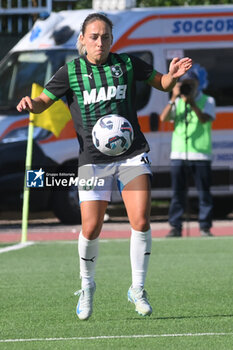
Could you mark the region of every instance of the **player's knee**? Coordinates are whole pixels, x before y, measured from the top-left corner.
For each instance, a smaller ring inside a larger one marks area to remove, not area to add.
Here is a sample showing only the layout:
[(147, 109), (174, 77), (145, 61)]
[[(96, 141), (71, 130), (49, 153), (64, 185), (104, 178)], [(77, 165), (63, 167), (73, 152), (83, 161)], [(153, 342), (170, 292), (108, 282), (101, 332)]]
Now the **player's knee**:
[(82, 225), (82, 233), (85, 238), (89, 240), (91, 240), (96, 239), (99, 235), (100, 234), (101, 228), (98, 222), (91, 222), (91, 221), (87, 223)]
[(143, 217), (139, 217), (135, 219), (134, 222), (131, 223), (133, 229), (137, 231), (144, 232), (148, 230), (149, 230), (150, 226), (150, 223), (147, 218)]

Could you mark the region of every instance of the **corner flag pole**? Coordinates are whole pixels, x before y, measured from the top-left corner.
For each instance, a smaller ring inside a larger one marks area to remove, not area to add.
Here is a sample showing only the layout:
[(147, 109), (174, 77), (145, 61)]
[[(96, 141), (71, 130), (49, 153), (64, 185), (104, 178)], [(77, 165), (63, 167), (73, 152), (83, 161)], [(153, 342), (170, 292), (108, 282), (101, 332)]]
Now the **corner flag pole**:
[(26, 184), (27, 178), (27, 170), (31, 170), (32, 161), (33, 141), (34, 121), (34, 115), (30, 113), (29, 118), (28, 132), (27, 147), (26, 154), (25, 169), (24, 188), (23, 199), (22, 220), (22, 228), (21, 239), (21, 243), (25, 243), (27, 240), (28, 221), (29, 205), (30, 188), (27, 188)]

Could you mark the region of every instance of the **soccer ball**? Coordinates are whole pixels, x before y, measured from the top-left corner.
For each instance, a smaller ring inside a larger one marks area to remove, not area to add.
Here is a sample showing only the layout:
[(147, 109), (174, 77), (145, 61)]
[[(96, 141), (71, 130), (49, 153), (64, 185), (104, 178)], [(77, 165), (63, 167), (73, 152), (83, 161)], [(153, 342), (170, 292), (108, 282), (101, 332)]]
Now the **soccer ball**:
[(111, 156), (117, 156), (122, 154), (126, 152), (130, 147), (133, 141), (134, 134), (132, 126), (128, 120), (118, 115), (110, 114), (99, 119), (94, 126), (92, 132), (92, 139), (95, 146), (100, 152), (106, 155)]

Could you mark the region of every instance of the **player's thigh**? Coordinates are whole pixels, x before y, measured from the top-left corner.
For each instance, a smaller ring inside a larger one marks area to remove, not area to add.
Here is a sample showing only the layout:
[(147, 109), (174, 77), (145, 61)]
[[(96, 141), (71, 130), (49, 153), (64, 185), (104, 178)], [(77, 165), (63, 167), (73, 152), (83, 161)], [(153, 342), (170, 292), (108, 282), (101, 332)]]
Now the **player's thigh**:
[(151, 198), (151, 192), (150, 175), (146, 174), (143, 174), (136, 177), (127, 184), (122, 191), (122, 196), (127, 212), (130, 223), (132, 227), (136, 230), (141, 231), (145, 231), (149, 229), (150, 225)]
[(88, 200), (90, 201), (85, 201), (81, 202), (80, 207), (81, 211), (82, 227), (82, 234), (83, 234), (85, 238), (92, 240), (98, 237), (100, 233), (103, 224), (104, 216), (108, 203), (108, 201), (102, 200)]

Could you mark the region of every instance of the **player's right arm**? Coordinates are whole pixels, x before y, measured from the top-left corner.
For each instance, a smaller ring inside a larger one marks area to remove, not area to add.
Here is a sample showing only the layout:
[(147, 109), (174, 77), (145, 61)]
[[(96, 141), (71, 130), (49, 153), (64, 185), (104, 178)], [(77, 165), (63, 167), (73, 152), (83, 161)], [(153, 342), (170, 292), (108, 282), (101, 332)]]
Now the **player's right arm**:
[(42, 112), (51, 106), (55, 101), (49, 98), (46, 94), (42, 92), (39, 96), (33, 99), (32, 100), (29, 96), (23, 97), (19, 103), (16, 108), (20, 112), (27, 110), (29, 112), (37, 114)]
[(43, 92), (36, 98), (32, 99), (28, 96), (22, 98), (16, 108), (20, 112), (27, 110), (29, 112), (37, 114), (41, 113), (52, 105), (56, 101), (63, 96), (64, 96), (69, 88), (69, 80), (68, 76), (67, 65), (64, 65), (55, 73), (46, 85), (44, 91), (47, 90), (50, 92), (50, 95)]

